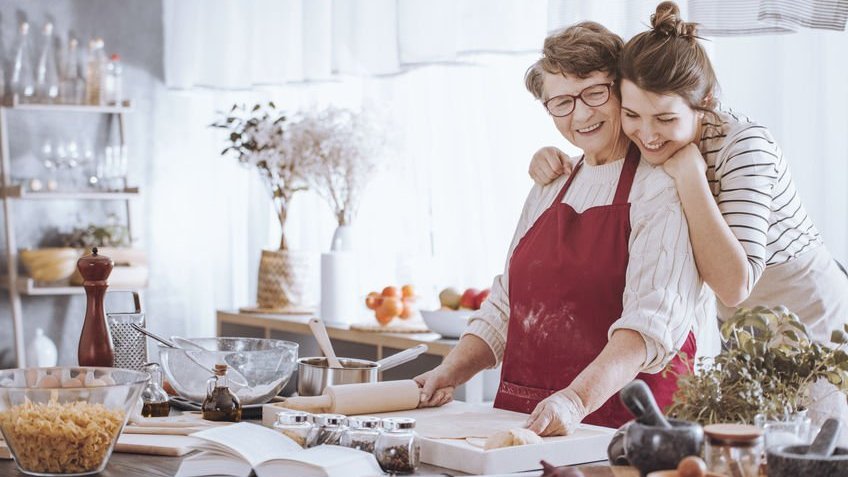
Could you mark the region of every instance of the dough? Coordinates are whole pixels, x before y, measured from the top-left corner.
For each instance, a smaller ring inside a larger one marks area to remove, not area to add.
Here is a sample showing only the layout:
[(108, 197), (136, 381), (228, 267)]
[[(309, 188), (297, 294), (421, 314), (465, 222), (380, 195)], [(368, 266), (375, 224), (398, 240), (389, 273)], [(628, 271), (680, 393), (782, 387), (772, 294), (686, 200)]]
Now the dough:
[(524, 428), (513, 428), (513, 429), (498, 432), (490, 436), (486, 441), (484, 448), (487, 450), (515, 446), (535, 444), (539, 444), (543, 442), (542, 438), (528, 429)]

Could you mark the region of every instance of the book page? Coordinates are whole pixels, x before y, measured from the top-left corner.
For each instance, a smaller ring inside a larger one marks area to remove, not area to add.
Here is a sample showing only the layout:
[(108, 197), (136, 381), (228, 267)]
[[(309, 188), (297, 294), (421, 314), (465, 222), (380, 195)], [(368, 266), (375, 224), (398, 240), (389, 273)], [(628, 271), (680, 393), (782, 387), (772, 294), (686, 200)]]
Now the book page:
[[(331, 445), (322, 445), (297, 453), (290, 454), (283, 460), (275, 460), (263, 463), (254, 469), (258, 477), (276, 477), (281, 475), (316, 476), (342, 477), (361, 476), (379, 476), (383, 474), (373, 454), (349, 448)], [(297, 469), (297, 474), (291, 473)]]
[(248, 462), (254, 469), (260, 464), (269, 460), (285, 458), (294, 453), (303, 453), (302, 448), (291, 439), (278, 432), (260, 425), (242, 422), (228, 426), (217, 427), (191, 434), (192, 437), (196, 437), (205, 441), (201, 448), (219, 452), (225, 452), (239, 456)]

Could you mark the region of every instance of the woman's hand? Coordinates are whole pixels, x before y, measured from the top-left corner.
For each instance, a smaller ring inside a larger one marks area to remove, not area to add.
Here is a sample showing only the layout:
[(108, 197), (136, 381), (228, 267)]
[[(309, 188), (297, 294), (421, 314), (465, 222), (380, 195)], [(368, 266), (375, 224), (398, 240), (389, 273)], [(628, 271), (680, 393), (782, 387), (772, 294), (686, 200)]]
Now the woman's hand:
[(454, 374), (445, 365), (440, 365), (435, 368), (416, 377), (414, 379), (421, 389), (421, 394), (419, 403), (419, 407), (439, 407), (452, 401), (456, 383)]
[(706, 162), (697, 146), (693, 143), (690, 143), (676, 152), (663, 164), (663, 168), (667, 174), (677, 181), (695, 178), (700, 179), (704, 178), (707, 170)]
[(584, 419), (587, 413), (582, 401), (578, 395), (569, 387), (553, 394), (538, 404), (528, 419), (526, 424), (527, 428), (541, 436), (568, 435), (575, 431), (580, 422)]
[(543, 186), (548, 184), (557, 178), (564, 174), (571, 174), (573, 166), (568, 155), (554, 147), (543, 147), (534, 154), (529, 167), (529, 174), (536, 184)]

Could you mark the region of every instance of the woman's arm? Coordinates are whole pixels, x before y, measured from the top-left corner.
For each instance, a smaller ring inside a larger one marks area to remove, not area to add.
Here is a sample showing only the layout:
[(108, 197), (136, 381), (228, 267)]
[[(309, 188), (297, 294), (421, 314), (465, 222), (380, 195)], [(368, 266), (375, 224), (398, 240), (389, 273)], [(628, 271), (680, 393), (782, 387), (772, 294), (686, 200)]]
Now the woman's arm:
[(448, 354), (440, 365), (433, 369), (414, 378), (421, 388), (421, 395), (419, 407), (437, 407), (451, 401), (454, 388), (466, 382), (479, 372), (494, 366), (496, 360), (491, 347), (478, 336), (466, 334), (461, 339), (455, 348)]
[(706, 180), (706, 164), (696, 145), (690, 144), (671, 157), (664, 165), (664, 169), (674, 178), (677, 189), (688, 223), (690, 238), (699, 272), (704, 281), (709, 285), (721, 302), (730, 307), (738, 306), (748, 295), (748, 263), (745, 251), (722, 216)]

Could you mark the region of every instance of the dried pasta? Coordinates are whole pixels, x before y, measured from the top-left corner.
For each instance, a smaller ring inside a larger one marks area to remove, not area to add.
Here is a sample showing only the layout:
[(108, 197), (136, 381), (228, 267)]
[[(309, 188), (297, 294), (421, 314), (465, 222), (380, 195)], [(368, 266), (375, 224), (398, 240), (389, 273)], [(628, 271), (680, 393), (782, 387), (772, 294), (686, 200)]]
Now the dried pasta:
[(58, 403), (54, 401), (45, 404), (28, 402), (0, 412), (0, 425), (11, 449), (15, 452), (19, 465), (27, 471), (50, 473), (78, 473), (96, 470), (103, 462), (124, 421), (124, 411), (107, 409), (104, 405), (84, 402)]

